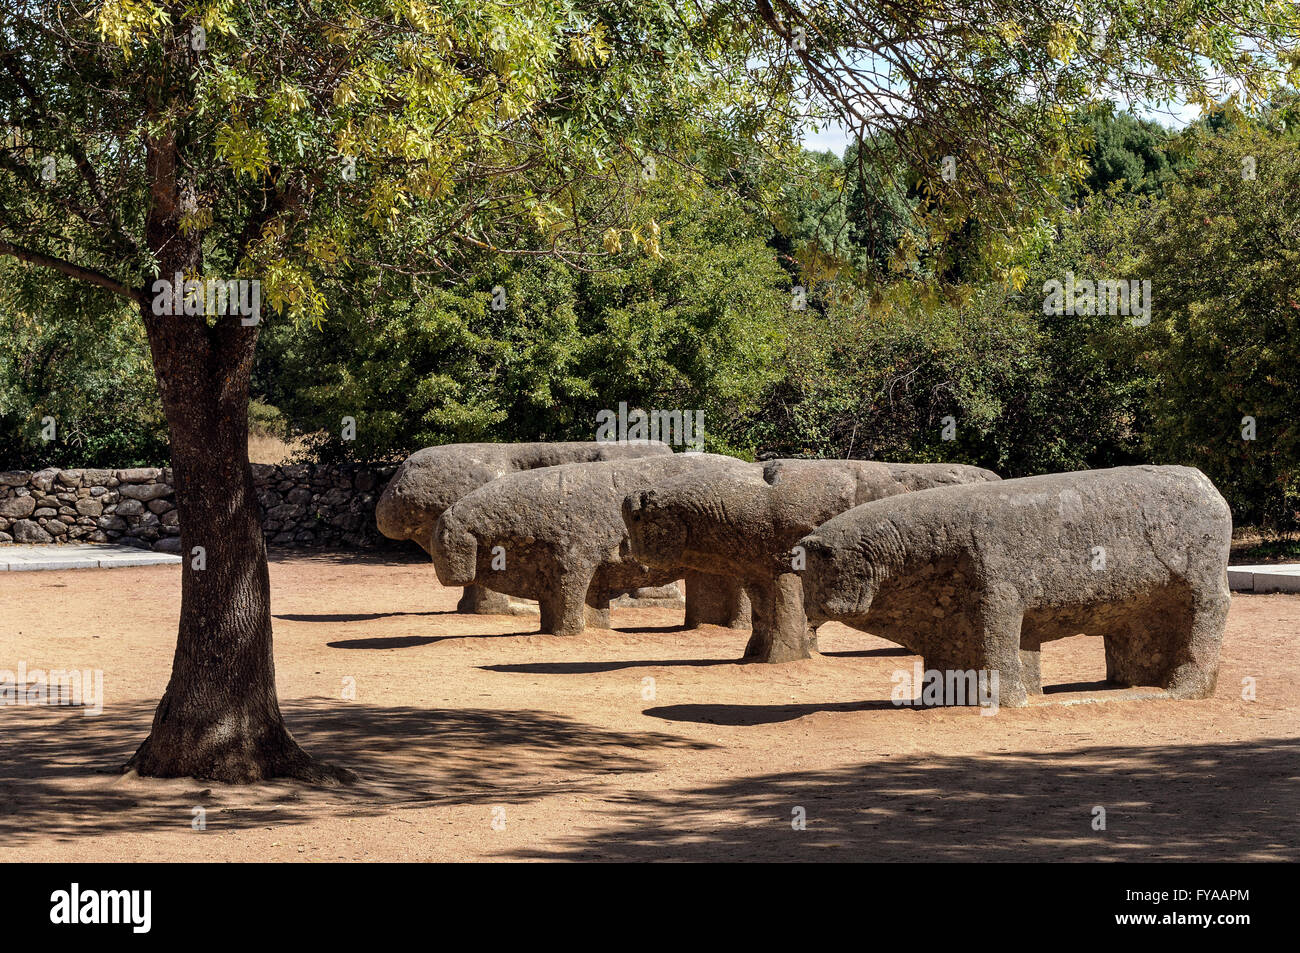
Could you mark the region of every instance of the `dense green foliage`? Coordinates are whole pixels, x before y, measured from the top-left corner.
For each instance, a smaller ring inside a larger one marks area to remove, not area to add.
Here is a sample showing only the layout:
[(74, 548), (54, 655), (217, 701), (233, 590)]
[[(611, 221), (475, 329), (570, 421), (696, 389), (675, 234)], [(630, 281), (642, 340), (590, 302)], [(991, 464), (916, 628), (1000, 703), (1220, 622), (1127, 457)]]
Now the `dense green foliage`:
[(1089, 172), (1075, 188), (1076, 197), (1106, 192), (1112, 184), (1122, 184), (1126, 190), (1143, 194), (1159, 193), (1178, 169), (1186, 165), (1186, 158), (1170, 148), (1170, 132), (1156, 121), (1139, 119), (1129, 114), (1100, 110), (1089, 119), (1089, 128), (1093, 141), (1088, 148)]
[(895, 160), (886, 167), (868, 159), (866, 151), (851, 143), (842, 159), (829, 153), (811, 154), (805, 175), (793, 177), (772, 217), (776, 228), (771, 240), (796, 281), (807, 284), (810, 296), (818, 302), (827, 285), (840, 279), (887, 281), (899, 271), (916, 272), (922, 262), (905, 258), (918, 251), (909, 241), (918, 228), (919, 197), (907, 188), (907, 170)]
[[(143, 329), (136, 311), (84, 285), (50, 280), (44, 272), (0, 259), (0, 470), (17, 468), (151, 465), (167, 461), (166, 430)], [(53, 440), (45, 440), (47, 419), (52, 421)]]
[[(1176, 137), (1122, 117), (1099, 122), (1098, 157), (1109, 156), (1095, 181), (1106, 185), (1048, 224), (1019, 260), (1020, 290), (987, 282), (924, 306), (925, 292), (900, 283), (874, 301), (855, 293), (837, 299), (833, 280), (807, 316), (789, 323), (790, 350), (785, 377), (772, 389), (744, 441), (768, 452), (913, 460), (951, 459), (987, 465), (1008, 476), (1146, 461), (1194, 465), (1206, 471), (1230, 500), (1238, 522), (1292, 530), (1300, 517), (1300, 429), (1293, 423), (1300, 369), (1300, 151), (1275, 110), (1261, 122), (1215, 117)], [(1144, 325), (1123, 314), (1044, 314), (1045, 282), (1070, 275), (1097, 280), (1146, 278), (1152, 282), (1151, 322)], [(1254, 439), (1242, 439), (1247, 416), (1255, 420)], [(944, 419), (951, 418), (950, 443), (942, 440)]]
[[(334, 296), (340, 303), (321, 328), (305, 332), (285, 323), (267, 328), (254, 384), (311, 439), (318, 456), (377, 458), (400, 456), (432, 443), (475, 440), (594, 439), (597, 412), (625, 402), (632, 407), (705, 410), (710, 449), (743, 453), (749, 448), (725, 442), (726, 424), (753, 412), (760, 389), (779, 373), (778, 320), (789, 301), (788, 280), (755, 222), (714, 194), (690, 213), (666, 184), (649, 203), (665, 224), (661, 240), (672, 246), (673, 254), (654, 258), (625, 250), (611, 268), (586, 273), (545, 258), (523, 260), (483, 256), (466, 282), (450, 285), (374, 274), (354, 283), (342, 282)], [(345, 416), (356, 419), (356, 442), (343, 440), (340, 422)]]
[[(724, 195), (681, 186), (670, 174), (647, 192), (641, 211), (658, 226), (659, 255), (621, 246), (598, 269), (585, 270), (548, 258), (480, 254), (455, 281), (356, 268), (322, 285), (334, 306), (320, 327), (268, 320), (254, 376), (254, 391), (281, 412), (315, 458), (392, 459), (433, 443), (461, 440), (591, 439), (597, 410), (630, 407), (704, 410), (707, 449), (744, 456), (813, 455), (976, 462), (1010, 476), (1144, 461), (1195, 464), (1231, 499), (1237, 521), (1291, 529), (1300, 505), (1300, 433), (1293, 421), (1300, 363), (1300, 151), (1275, 112), (1264, 122), (1212, 118), (1179, 135), (1123, 115), (1094, 117), (1093, 168), (1074, 200), (1025, 241), (1017, 286), (988, 281), (950, 287), (945, 294), (918, 280), (925, 258), (899, 272), (898, 249), (913, 237), (915, 197), (899, 175), (854, 175), (857, 156), (809, 155), (768, 218)], [(166, 447), (143, 338), (124, 309), (65, 283), (34, 280), (32, 268), (4, 266), (0, 417), (6, 457), (0, 466), (163, 463)], [(1044, 283), (1066, 275), (1152, 279), (1152, 323), (1136, 327), (1125, 315), (1044, 314)], [(40, 419), (47, 414), (59, 421), (55, 445), (40, 440)], [(342, 418), (356, 419), (355, 441), (342, 440)], [(1256, 419), (1255, 440), (1241, 437), (1245, 417)], [(793, 287), (807, 283), (806, 306), (797, 307)]]
[[(560, 0), (334, 0), (306, 5), (287, 0), (106, 0), (60, 18), (51, 6), (22, 0), (0, 27), (5, 140), (0, 146), (0, 252), (64, 274), (43, 286), (31, 266), (6, 264), (0, 378), (0, 420), (7, 461), (161, 462), (164, 452), (143, 339), (120, 310), (65, 283), (87, 278), (131, 301), (143, 295), (165, 242), (143, 240), (148, 210), (177, 205), (153, 224), (199, 247), (188, 259), (202, 274), (257, 277), (267, 308), (253, 388), (320, 457), (394, 457), (439, 440), (587, 438), (601, 408), (704, 409), (709, 448), (742, 454), (797, 453), (972, 459), (1013, 475), (1181, 453), (1198, 460), (1217, 444), (1171, 424), (1173, 395), (1190, 392), (1195, 371), (1231, 375), (1243, 402), (1272, 418), (1284, 347), (1257, 356), (1250, 377), (1204, 323), (1275, 277), (1268, 262), (1217, 284), (1183, 210), (1214, 201), (1174, 176), (1195, 166), (1194, 148), (1155, 124), (1095, 107), (1105, 96), (1208, 102), (1223, 77), (1256, 101), (1298, 71), (1295, 6), (1278, 0), (1091, 0), (1059, 12), (1027, 0), (997, 0), (974, 17), (959, 1), (827, 5)], [(1204, 300), (1162, 291), (1156, 325), (1138, 330), (1116, 317), (1044, 315), (1038, 288), (1063, 272), (1133, 276), (1158, 223), (1179, 223), (1151, 253), (1165, 282), (1187, 266), (1214, 289)], [(795, 155), (799, 122), (847, 120), (864, 138), (844, 157)], [(1243, 205), (1238, 255), (1283, 252), (1261, 210)], [(1254, 480), (1279, 481), (1292, 446), (1275, 427), (1270, 462)], [(140, 155), (174, 156), (178, 172), (144, 167)], [(52, 415), (61, 437), (48, 447), (35, 425)], [(1163, 363), (1149, 352), (1161, 333), (1169, 337)], [(356, 440), (343, 440), (342, 418), (356, 419)]]
[(1149, 444), (1154, 457), (1197, 465), (1211, 477), (1235, 505), (1238, 519), (1295, 527), (1300, 506), (1300, 423), (1297, 419), (1300, 368), (1300, 142), (1294, 134), (1282, 136), (1246, 126), (1227, 135), (1199, 138), (1197, 167), (1171, 187), (1168, 200), (1149, 221), (1144, 268), (1159, 288), (1157, 339), (1147, 351), (1144, 360), (1160, 383), (1150, 402)]

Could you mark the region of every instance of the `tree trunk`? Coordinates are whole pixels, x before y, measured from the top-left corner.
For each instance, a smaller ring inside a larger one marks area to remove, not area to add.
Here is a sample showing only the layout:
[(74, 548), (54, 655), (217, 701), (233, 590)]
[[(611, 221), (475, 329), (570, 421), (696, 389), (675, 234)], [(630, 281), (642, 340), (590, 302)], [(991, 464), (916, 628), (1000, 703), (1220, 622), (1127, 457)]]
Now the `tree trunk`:
[[(170, 682), (155, 714), (151, 732), (126, 767), (143, 775), (163, 777), (189, 776), (238, 784), (282, 776), (318, 782), (351, 780), (352, 773), (313, 761), (288, 733), (278, 706), (272, 649), (269, 575), (260, 512), (247, 455), (248, 395), (257, 326), (243, 326), (238, 316), (154, 315), (149, 295), (142, 309), (169, 429), (175, 500), (181, 529), (182, 591), (179, 631)], [(194, 275), (202, 268), (198, 241), (186, 239), (176, 227), (174, 173), (156, 144), (149, 150), (155, 189), (147, 236), (169, 281), (178, 270)], [(159, 184), (173, 183), (169, 194), (158, 195)]]
[[(145, 316), (169, 426), (174, 486), (182, 543), (182, 594), (179, 630), (170, 683), (156, 711), (151, 732), (127, 766), (145, 776), (191, 776), (241, 784), (281, 776), (316, 781), (344, 780), (345, 773), (312, 760), (288, 733), (278, 706), (273, 663), (269, 576), (260, 512), (247, 456), (248, 374), (255, 328), (231, 328), (229, 318), (210, 331), (202, 317)], [(247, 355), (235, 360), (231, 350), (247, 350)]]

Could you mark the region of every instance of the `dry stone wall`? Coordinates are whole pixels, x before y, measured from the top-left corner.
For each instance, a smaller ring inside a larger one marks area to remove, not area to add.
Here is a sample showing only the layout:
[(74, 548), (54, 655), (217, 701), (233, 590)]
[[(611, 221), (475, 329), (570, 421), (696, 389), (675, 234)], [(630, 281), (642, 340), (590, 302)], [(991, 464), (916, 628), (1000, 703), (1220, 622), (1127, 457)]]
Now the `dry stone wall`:
[[(173, 498), (172, 471), (165, 468), (100, 469), (51, 469), (0, 472), (0, 543), (112, 542), (165, 552), (180, 552), (180, 526)], [(254, 482), (263, 510), (263, 526), (270, 546), (368, 549), (395, 545), (377, 532), (374, 515), (376, 501), (396, 467), (387, 465), (347, 464), (253, 465)]]

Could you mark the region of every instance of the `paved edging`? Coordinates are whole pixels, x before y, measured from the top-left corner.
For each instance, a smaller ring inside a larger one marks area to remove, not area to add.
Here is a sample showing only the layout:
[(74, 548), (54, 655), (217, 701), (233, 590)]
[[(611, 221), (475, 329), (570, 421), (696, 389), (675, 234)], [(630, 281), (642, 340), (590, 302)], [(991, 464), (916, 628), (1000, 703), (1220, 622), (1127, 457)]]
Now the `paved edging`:
[(1230, 588), (1235, 591), (1260, 593), (1277, 592), (1287, 592), (1300, 593), (1300, 564), (1276, 564), (1272, 565), (1230, 566), (1228, 570)]
[(181, 563), (181, 556), (173, 554), (153, 552), (133, 547), (107, 544), (61, 544), (57, 545), (0, 545), (0, 571), (30, 571), (111, 568)]

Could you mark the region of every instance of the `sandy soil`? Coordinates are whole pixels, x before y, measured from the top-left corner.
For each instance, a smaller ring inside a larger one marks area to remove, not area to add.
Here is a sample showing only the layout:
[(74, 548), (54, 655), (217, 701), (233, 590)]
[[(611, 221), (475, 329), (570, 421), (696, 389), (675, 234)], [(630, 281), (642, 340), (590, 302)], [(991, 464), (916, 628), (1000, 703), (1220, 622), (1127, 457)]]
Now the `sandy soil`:
[[(722, 629), (680, 631), (680, 610), (614, 610), (614, 628), (571, 639), (532, 635), (535, 618), (456, 616), (454, 591), (439, 587), (427, 562), (294, 554), (272, 561), (279, 691), (289, 726), (310, 751), (360, 772), (362, 784), (335, 790), (276, 784), (237, 788), (185, 780), (153, 781), (114, 773), (142, 739), (168, 676), (179, 597), (178, 567), (0, 574), (0, 667), (103, 669), (105, 712), (92, 718), (68, 707), (0, 707), (0, 860), (454, 860), (467, 859), (1300, 860), (1300, 596), (1252, 595), (1235, 598), (1224, 646), (1218, 693), (1212, 700), (1180, 702), (1105, 688), (1102, 645), (1082, 637), (1051, 644), (1043, 654), (1044, 695), (1033, 707), (983, 716), (976, 710), (914, 710), (891, 704), (891, 674), (916, 660), (890, 644), (836, 625), (822, 629), (823, 658), (780, 666), (735, 664), (747, 635)], [(1241, 698), (1246, 676), (1256, 679), (1256, 701)], [(1105, 807), (1106, 830), (1093, 830), (1094, 807)], [(347, 679), (355, 680), (355, 701), (342, 697)], [(203, 808), (207, 830), (196, 831), (196, 808)], [(807, 829), (791, 825), (802, 807)]]

